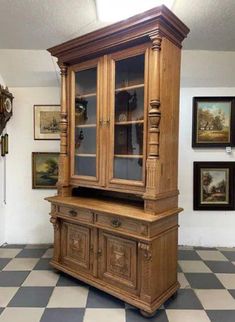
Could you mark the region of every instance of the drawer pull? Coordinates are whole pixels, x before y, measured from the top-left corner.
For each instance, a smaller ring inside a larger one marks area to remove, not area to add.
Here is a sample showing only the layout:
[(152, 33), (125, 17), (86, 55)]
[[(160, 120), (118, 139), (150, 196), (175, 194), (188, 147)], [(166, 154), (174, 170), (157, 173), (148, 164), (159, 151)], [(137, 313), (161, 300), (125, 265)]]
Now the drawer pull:
[(117, 228), (121, 226), (121, 222), (117, 219), (112, 219), (111, 222), (112, 227)]
[(77, 216), (77, 212), (73, 210), (71, 210), (70, 209), (69, 214), (74, 217)]

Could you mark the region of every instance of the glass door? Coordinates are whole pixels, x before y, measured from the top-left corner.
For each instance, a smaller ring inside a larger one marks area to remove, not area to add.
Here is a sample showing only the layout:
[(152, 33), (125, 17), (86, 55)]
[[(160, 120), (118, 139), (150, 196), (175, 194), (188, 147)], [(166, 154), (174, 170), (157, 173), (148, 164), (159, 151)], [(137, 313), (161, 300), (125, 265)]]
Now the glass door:
[(145, 87), (146, 79), (146, 50), (143, 51), (130, 57), (125, 57), (125, 52), (115, 57), (115, 53), (112, 57), (111, 67), (112, 71), (113, 89), (111, 108), (111, 133), (112, 141), (110, 155), (110, 178), (109, 182), (111, 185), (124, 184), (143, 186), (145, 178), (145, 134), (144, 134), (146, 115), (146, 111), (145, 107), (146, 103)]
[(79, 177), (80, 181), (85, 180), (98, 182), (99, 176), (99, 137), (98, 128), (99, 124), (98, 120), (99, 118), (98, 97), (99, 95), (97, 90), (99, 67), (97, 62), (84, 65), (81, 65), (73, 71), (72, 83), (73, 83), (72, 90), (74, 94), (72, 95), (73, 99), (72, 118), (71, 122), (72, 124), (72, 145), (71, 149), (72, 153), (71, 159), (72, 177)]

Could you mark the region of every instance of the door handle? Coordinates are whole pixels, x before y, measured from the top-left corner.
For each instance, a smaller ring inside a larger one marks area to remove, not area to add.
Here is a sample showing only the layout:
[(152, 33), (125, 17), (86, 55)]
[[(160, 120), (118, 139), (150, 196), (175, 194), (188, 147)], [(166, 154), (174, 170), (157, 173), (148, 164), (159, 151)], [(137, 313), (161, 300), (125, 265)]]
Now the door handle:
[(74, 217), (77, 216), (77, 212), (75, 210), (71, 210), (70, 209), (69, 214)]

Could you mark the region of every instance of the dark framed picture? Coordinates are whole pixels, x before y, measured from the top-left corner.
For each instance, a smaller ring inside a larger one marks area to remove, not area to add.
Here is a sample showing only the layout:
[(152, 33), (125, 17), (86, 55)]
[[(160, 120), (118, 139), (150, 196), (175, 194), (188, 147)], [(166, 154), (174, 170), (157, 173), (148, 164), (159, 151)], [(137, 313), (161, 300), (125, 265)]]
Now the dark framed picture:
[(49, 152), (32, 152), (32, 188), (35, 189), (56, 189), (56, 185), (58, 180), (58, 167), (59, 153)]
[(59, 140), (60, 138), (60, 105), (34, 105), (34, 139), (37, 140)]
[(235, 210), (234, 195), (234, 176), (235, 162), (194, 162), (194, 210)]
[(218, 147), (235, 146), (235, 97), (193, 97), (193, 109), (192, 132), (192, 147)]

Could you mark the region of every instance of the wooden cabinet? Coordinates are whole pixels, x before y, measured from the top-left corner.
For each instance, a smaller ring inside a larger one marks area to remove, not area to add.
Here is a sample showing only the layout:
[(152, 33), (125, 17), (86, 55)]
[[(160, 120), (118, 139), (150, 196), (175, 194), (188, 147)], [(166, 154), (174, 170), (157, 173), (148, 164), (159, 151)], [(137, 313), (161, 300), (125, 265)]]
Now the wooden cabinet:
[(51, 221), (54, 226), (55, 238), (54, 256), (51, 263), (55, 267), (138, 307), (146, 314), (151, 314), (168, 298), (177, 290), (177, 244), (178, 214), (182, 209), (178, 207), (178, 189), (177, 185), (180, 58), (181, 44), (189, 30), (178, 18), (165, 7), (161, 6), (126, 20), (93, 32), (49, 49), (50, 53), (57, 57), (61, 72), (61, 144), (59, 166), (58, 196), (47, 198), (52, 204)]
[(113, 284), (121, 289), (125, 289), (129, 292), (137, 293), (138, 289), (138, 280), (137, 276), (138, 272), (138, 258), (137, 253), (138, 245), (136, 241), (125, 238), (119, 237), (116, 235), (101, 230), (99, 233), (99, 254), (100, 258), (99, 265), (99, 276), (101, 280), (109, 284)]

